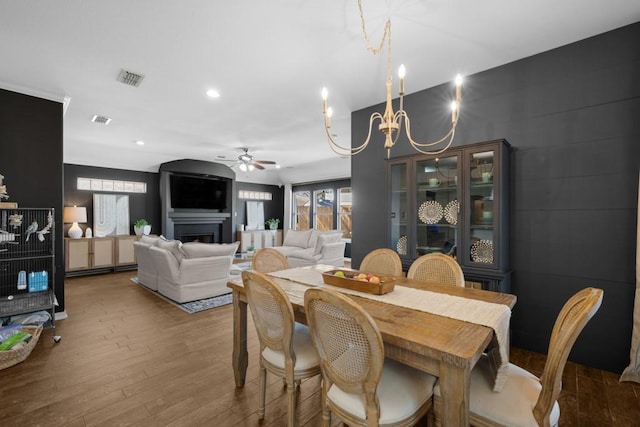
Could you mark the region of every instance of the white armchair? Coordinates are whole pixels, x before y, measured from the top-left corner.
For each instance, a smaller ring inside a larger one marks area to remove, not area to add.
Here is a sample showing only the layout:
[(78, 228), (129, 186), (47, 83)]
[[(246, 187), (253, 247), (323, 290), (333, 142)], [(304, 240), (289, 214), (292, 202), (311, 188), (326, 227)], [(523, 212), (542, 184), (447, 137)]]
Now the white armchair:
[(325, 231), (311, 230), (288, 230), (282, 246), (272, 248), (277, 250), (287, 257), (290, 267), (299, 267), (320, 264), (342, 267), (344, 266), (344, 255), (346, 243), (341, 240), (342, 232), (338, 230)]
[(299, 251), (292, 253), (287, 257), (289, 262), (290, 267), (300, 267), (319, 264), (329, 265), (337, 267), (344, 267), (344, 255), (346, 244), (345, 242), (326, 243), (322, 248), (321, 252), (316, 254), (308, 251)]
[(217, 244), (189, 243), (182, 245), (176, 244), (172, 246), (171, 242), (154, 246), (148, 249), (157, 271), (157, 292), (177, 302), (181, 303), (220, 295), (230, 292), (226, 285), (235, 272), (231, 262), (237, 248), (237, 244)]

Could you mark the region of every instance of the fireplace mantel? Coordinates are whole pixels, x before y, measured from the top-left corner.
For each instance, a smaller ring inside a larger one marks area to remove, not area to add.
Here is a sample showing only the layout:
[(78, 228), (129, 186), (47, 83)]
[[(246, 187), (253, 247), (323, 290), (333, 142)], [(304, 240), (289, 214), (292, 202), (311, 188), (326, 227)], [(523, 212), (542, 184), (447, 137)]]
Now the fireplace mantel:
[(218, 212), (188, 212), (175, 211), (171, 212), (168, 212), (168, 216), (174, 224), (221, 224), (227, 219), (231, 217), (230, 213)]
[[(175, 238), (174, 233), (178, 227), (180, 233), (195, 233), (212, 234), (220, 243), (229, 243), (235, 241), (233, 232), (235, 219), (232, 214), (235, 210), (235, 172), (226, 165), (211, 162), (189, 159), (185, 159), (164, 163), (160, 167), (160, 194), (162, 213), (162, 234), (170, 239)], [(170, 178), (171, 174), (186, 174), (195, 176), (216, 177), (228, 181), (226, 209), (220, 211), (204, 210), (191, 210), (173, 209), (170, 200)]]

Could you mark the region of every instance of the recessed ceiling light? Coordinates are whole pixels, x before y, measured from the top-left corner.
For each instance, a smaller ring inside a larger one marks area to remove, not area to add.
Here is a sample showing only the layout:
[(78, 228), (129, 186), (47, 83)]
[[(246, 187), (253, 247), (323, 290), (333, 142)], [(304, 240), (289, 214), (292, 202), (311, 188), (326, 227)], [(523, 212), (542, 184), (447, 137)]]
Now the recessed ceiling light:
[(145, 143), (145, 142), (141, 140), (138, 140), (134, 142), (139, 146), (143, 146)]
[(91, 120), (91, 121), (95, 123), (107, 125), (110, 123), (111, 120), (112, 119), (104, 116), (94, 115)]
[(277, 170), (278, 169), (282, 167), (281, 166), (280, 164), (276, 164), (275, 166)]
[(212, 98), (218, 98), (220, 97), (220, 93), (215, 89), (210, 89), (206, 92), (207, 96), (208, 96)]

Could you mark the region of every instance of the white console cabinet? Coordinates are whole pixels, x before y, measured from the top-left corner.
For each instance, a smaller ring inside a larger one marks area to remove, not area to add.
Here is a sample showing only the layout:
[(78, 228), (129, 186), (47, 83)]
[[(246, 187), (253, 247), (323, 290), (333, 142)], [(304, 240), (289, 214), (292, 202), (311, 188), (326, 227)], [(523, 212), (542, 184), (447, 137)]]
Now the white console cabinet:
[(267, 247), (282, 246), (282, 230), (278, 229), (279, 230), (264, 230), (242, 231), (237, 231), (237, 239), (240, 243), (238, 251), (241, 252), (246, 252), (249, 246), (253, 246), (254, 250), (258, 250)]

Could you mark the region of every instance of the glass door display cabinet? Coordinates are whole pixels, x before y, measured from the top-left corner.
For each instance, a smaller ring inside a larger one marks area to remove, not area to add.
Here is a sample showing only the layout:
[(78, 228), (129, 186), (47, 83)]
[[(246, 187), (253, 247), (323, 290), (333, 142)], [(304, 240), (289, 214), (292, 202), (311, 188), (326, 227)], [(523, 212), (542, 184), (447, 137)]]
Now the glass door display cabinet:
[(463, 269), (468, 286), (505, 292), (510, 291), (510, 275), (508, 257), (508, 201), (509, 143), (505, 140), (496, 140), (450, 149), (439, 156), (416, 155), (388, 160), (389, 210), (389, 245), (400, 254), (405, 271), (417, 257), (431, 253), (442, 253), (455, 257)]

